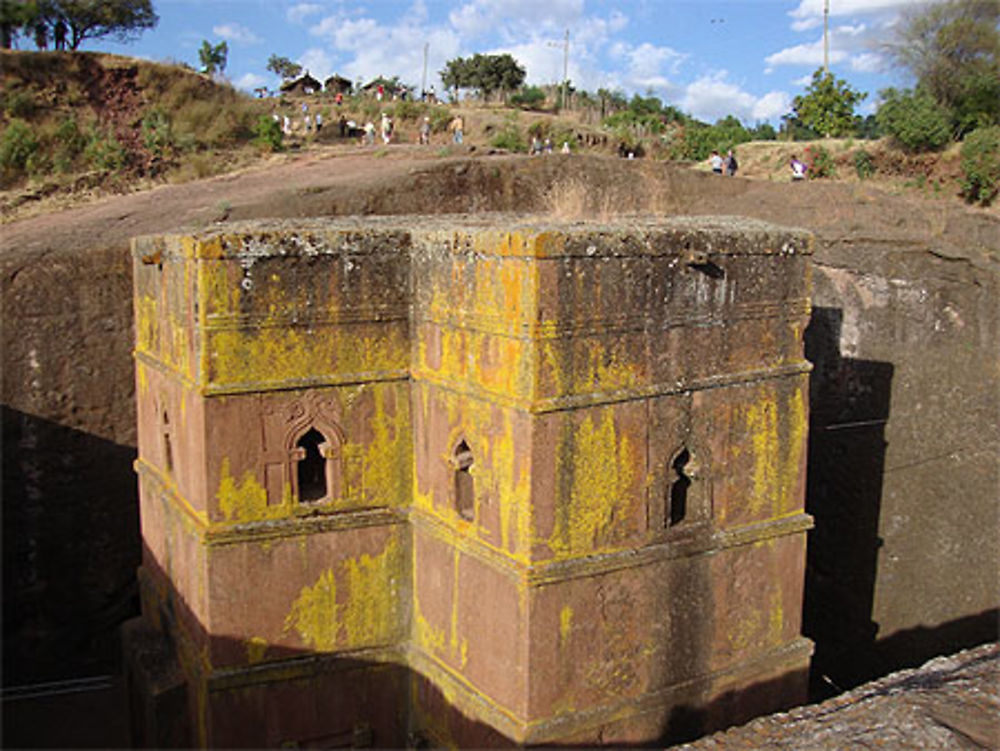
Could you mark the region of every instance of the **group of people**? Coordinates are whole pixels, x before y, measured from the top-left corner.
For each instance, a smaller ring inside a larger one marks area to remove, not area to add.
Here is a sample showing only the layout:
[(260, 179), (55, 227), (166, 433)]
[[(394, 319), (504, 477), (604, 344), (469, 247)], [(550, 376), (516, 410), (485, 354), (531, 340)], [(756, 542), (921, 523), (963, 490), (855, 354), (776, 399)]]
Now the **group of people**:
[[(304, 103), (301, 106), (302, 117), (301, 122), (301, 131), (305, 134), (314, 133), (318, 135), (322, 130), (324, 122), (322, 113), (317, 111), (314, 116), (310, 113), (308, 104)], [(272, 111), (272, 119), (280, 125), (282, 132), (286, 137), (292, 136), (299, 127), (299, 123), (293, 121), (288, 114), (281, 115), (276, 111)]]
[[(553, 153), (553, 144), (551, 138), (545, 138), (544, 141), (537, 135), (533, 137), (529, 152), (531, 156)], [(566, 154), (571, 154), (571, 148), (568, 141), (564, 141), (559, 153)]]
[[(738, 168), (738, 163), (733, 150), (729, 149), (724, 159), (717, 150), (712, 150), (709, 161), (712, 172), (719, 175), (726, 174), (734, 177)], [(798, 181), (805, 180), (808, 174), (809, 166), (799, 159), (797, 155), (792, 155), (789, 161), (792, 181)]]
[(716, 149), (712, 151), (709, 161), (713, 173), (721, 175), (725, 173), (730, 176), (735, 176), (738, 169), (738, 162), (733, 150), (729, 149), (725, 158), (722, 157)]

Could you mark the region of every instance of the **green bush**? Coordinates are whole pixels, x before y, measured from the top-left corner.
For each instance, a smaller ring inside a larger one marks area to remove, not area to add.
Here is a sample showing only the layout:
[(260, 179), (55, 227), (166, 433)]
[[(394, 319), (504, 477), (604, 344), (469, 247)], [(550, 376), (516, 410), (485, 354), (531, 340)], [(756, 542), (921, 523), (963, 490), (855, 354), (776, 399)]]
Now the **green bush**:
[(113, 135), (93, 127), (90, 132), (87, 144), (84, 149), (84, 155), (90, 165), (95, 169), (109, 171), (116, 171), (122, 168), (126, 162), (126, 151)]
[(855, 169), (858, 178), (863, 180), (871, 177), (875, 174), (876, 170), (874, 162), (870, 154), (865, 149), (860, 149), (855, 152), (853, 157)]
[(830, 153), (825, 147), (817, 145), (809, 147), (805, 150), (805, 160), (809, 167), (809, 176), (812, 178), (836, 177), (836, 170), (834, 161)]
[(489, 141), (490, 145), (495, 148), (504, 149), (515, 152), (523, 152), (527, 150), (527, 146), (523, 135), (515, 120), (510, 117)]
[(6, 173), (16, 174), (25, 172), (28, 167), (29, 160), (38, 152), (40, 144), (31, 127), (21, 119), (13, 119), (0, 137), (0, 168)]
[(439, 106), (433, 108), (430, 112), (432, 131), (435, 133), (442, 133), (447, 132), (450, 123), (452, 119), (452, 115), (450, 109), (445, 106)]
[(65, 118), (57, 127), (54, 134), (54, 143), (52, 162), (56, 170), (65, 173), (72, 171), (78, 158), (83, 152), (87, 143), (87, 138), (81, 131), (75, 118), (70, 116)]
[(928, 94), (921, 91), (898, 91), (893, 88), (880, 92), (883, 100), (876, 114), (877, 123), (884, 132), (892, 137), (907, 150), (914, 152), (930, 151), (942, 147), (950, 140), (951, 134), (949, 113)]
[(281, 151), (283, 147), (283, 134), (279, 122), (272, 117), (267, 115), (260, 115), (254, 128), (255, 136), (254, 143), (258, 146), (265, 150), (273, 152)]
[(13, 91), (6, 94), (3, 98), (3, 111), (9, 116), (13, 118), (30, 118), (35, 112), (37, 108), (35, 97), (31, 92), (25, 91)]
[(961, 149), (961, 164), (963, 175), (961, 182), (963, 194), (970, 201), (977, 201), (987, 206), (997, 195), (1000, 190), (1000, 125), (973, 130), (964, 140)]
[(510, 96), (508, 101), (511, 106), (518, 107), (528, 110), (537, 110), (543, 107), (547, 98), (544, 90), (536, 86), (527, 86)]
[(406, 121), (415, 121), (423, 115), (427, 105), (409, 100), (402, 100), (397, 102), (388, 110), (389, 114), (399, 122)]
[(173, 139), (170, 119), (162, 109), (154, 108), (147, 112), (141, 123), (144, 145), (154, 155), (161, 158), (168, 156), (173, 148)]

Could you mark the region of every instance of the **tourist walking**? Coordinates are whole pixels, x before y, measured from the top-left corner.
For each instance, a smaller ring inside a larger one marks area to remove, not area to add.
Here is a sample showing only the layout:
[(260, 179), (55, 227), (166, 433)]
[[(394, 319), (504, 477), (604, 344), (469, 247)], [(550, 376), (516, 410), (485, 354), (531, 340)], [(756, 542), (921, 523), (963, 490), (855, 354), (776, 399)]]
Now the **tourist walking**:
[(723, 175), (723, 168), (724, 164), (722, 158), (717, 150), (713, 150), (709, 160), (712, 172), (719, 175)]

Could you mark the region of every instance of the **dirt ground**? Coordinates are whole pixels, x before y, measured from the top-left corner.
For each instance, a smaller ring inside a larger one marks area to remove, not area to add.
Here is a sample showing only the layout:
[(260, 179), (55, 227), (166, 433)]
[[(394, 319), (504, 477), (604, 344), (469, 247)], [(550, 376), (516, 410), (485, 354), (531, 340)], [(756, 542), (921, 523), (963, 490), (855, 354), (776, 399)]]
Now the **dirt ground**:
[[(0, 263), (5, 266), (15, 258), (123, 245), (133, 236), (201, 227), (218, 222), (269, 217), (322, 216), (352, 214), (443, 213), (470, 211), (513, 211), (551, 215), (566, 219), (602, 218), (629, 213), (707, 213), (746, 214), (789, 225), (846, 232), (873, 231), (939, 236), (958, 219), (994, 229), (998, 211), (965, 207), (950, 197), (926, 197), (917, 194), (895, 195), (869, 183), (816, 181), (794, 185), (774, 179), (720, 178), (695, 169), (664, 163), (585, 155), (529, 157), (463, 149), (401, 145), (372, 149), (338, 145), (315, 147), (305, 152), (279, 155), (260, 165), (209, 179), (100, 198), (62, 208), (42, 200), (36, 208), (21, 208), (19, 217), (0, 226)], [(996, 245), (976, 242), (980, 233), (974, 230), (970, 245)]]

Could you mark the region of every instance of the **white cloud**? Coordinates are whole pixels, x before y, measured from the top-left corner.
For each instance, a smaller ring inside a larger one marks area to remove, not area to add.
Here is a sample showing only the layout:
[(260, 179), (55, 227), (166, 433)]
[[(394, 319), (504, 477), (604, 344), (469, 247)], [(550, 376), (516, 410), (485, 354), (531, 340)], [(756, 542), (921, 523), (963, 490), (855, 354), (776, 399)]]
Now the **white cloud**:
[(252, 91), (257, 88), (264, 86), (267, 82), (266, 78), (260, 75), (252, 73), (246, 73), (235, 81), (234, 84), (237, 88), (247, 91)]
[(681, 108), (701, 120), (714, 121), (727, 115), (734, 115), (742, 121), (746, 122), (775, 119), (789, 111), (791, 98), (787, 92), (773, 91), (758, 97), (743, 90), (737, 85), (727, 80), (727, 74), (724, 70), (699, 78), (686, 86), (681, 101)]
[(850, 60), (850, 66), (855, 72), (875, 73), (885, 70), (886, 62), (880, 54), (867, 52), (853, 56)]
[(470, 0), (449, 14), (450, 25), (464, 37), (475, 37), (491, 32), (500, 32), (507, 42), (515, 43), (527, 36), (533, 37), (576, 25), (583, 18), (584, 0), (546, 0), (542, 2), (535, 0)]
[[(792, 46), (784, 49), (765, 58), (766, 71), (770, 72), (779, 65), (807, 65), (815, 68), (823, 64), (824, 56), (822, 38), (814, 42)], [(838, 63), (844, 60), (846, 56), (844, 52), (837, 49), (831, 44), (829, 59), (831, 63)]]
[(299, 60), (302, 65), (307, 59), (314, 76), (320, 70), (326, 75), (335, 72), (352, 79), (370, 80), (380, 75), (388, 76), (399, 75), (403, 82), (420, 87), (422, 82), (424, 45), (428, 46), (428, 86), (437, 82), (437, 72), (443, 68), (446, 61), (460, 54), (459, 37), (452, 29), (439, 27), (435, 28), (413, 22), (423, 11), (419, 2), (408, 16), (400, 17), (394, 25), (387, 25), (367, 17), (353, 17), (343, 14), (333, 15), (322, 19), (309, 30), (311, 34), (320, 38), (336, 52), (341, 53), (336, 61), (322, 48), (311, 49)]
[(309, 48), (301, 55), (296, 62), (303, 67), (303, 72), (307, 72), (312, 76), (322, 82), (335, 72), (335, 62), (325, 50), (320, 48)]
[(289, 22), (295, 24), (303, 24), (309, 16), (320, 14), (323, 10), (323, 6), (313, 3), (299, 3), (287, 9), (286, 17)]
[[(926, 4), (926, 0), (836, 0), (829, 4), (830, 17), (850, 17), (869, 14), (883, 14), (889, 12), (898, 12), (908, 7), (912, 7), (922, 3)], [(793, 28), (798, 24), (812, 24), (802, 28), (812, 28), (821, 24), (823, 16), (824, 0), (802, 0), (796, 8), (789, 12), (789, 16), (794, 19)]]
[(212, 28), (213, 32), (216, 36), (228, 41), (237, 42), (247, 44), (255, 44), (262, 41), (255, 33), (248, 28), (237, 23), (226, 23), (228, 24), (217, 25)]
[(752, 116), (755, 121), (776, 120), (791, 110), (792, 97), (787, 92), (779, 91), (772, 91), (757, 99), (754, 104), (752, 110)]
[[(928, 4), (943, 0), (838, 0), (829, 3), (830, 18), (840, 19), (840, 23), (830, 26), (830, 64), (843, 64), (856, 73), (880, 73), (886, 70), (885, 60), (879, 53), (879, 45), (893, 34), (893, 28), (899, 21), (902, 14)], [(772, 73), (775, 67), (783, 65), (819, 67), (824, 62), (822, 37), (814, 41), (787, 47), (766, 57), (765, 73)], [(793, 31), (807, 31), (822, 27), (824, 0), (800, 0), (799, 4), (788, 14), (792, 20), (791, 27)]]

